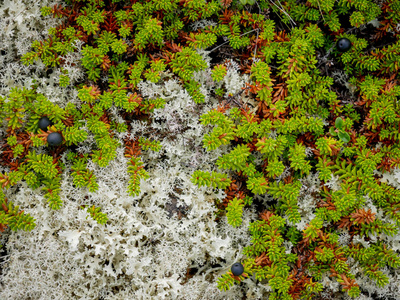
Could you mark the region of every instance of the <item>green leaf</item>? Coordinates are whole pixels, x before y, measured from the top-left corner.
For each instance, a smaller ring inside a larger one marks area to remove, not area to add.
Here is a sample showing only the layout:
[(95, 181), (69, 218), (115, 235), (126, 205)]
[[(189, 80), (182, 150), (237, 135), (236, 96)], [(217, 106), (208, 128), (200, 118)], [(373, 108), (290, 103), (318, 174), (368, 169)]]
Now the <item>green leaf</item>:
[(333, 136), (337, 136), (337, 133), (336, 133), (334, 128), (332, 127), (329, 128), (329, 133)]
[(335, 122), (335, 125), (337, 129), (342, 130), (344, 125), (343, 119), (340, 117), (338, 117)]
[(343, 131), (339, 131), (338, 136), (343, 142), (348, 143), (350, 141), (350, 137), (348, 133)]

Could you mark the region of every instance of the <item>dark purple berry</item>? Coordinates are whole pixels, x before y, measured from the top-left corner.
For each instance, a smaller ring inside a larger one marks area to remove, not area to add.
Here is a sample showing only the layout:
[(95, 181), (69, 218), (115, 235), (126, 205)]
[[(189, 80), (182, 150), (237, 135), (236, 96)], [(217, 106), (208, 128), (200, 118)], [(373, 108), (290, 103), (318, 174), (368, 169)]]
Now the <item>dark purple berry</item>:
[(42, 117), (39, 121), (38, 125), (40, 129), (44, 130), (42, 131), (47, 131), (47, 127), (53, 125), (53, 124), (49, 119), (48, 117)]
[(340, 52), (344, 52), (348, 51), (351, 47), (352, 45), (350, 40), (346, 38), (342, 38), (337, 41), (337, 48)]
[(57, 132), (52, 132), (54, 133), (50, 133), (47, 138), (47, 141), (50, 146), (56, 146), (60, 144), (61, 144), (63, 139), (61, 134)]
[(233, 274), (233, 275), (238, 276), (239, 276), (244, 272), (244, 268), (242, 264), (240, 263), (234, 263), (231, 268), (231, 270)]

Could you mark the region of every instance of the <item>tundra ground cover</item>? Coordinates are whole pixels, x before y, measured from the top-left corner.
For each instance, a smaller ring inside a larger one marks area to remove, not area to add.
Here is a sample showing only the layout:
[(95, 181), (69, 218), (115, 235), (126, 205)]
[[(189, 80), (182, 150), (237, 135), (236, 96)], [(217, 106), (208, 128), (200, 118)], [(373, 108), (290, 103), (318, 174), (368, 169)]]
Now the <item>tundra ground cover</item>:
[[(3, 2), (1, 10), (4, 24), (1, 113), (3, 119), (1, 164), (2, 202), (1, 221), (7, 254), (4, 259), (1, 294), (8, 298), (44, 299), (55, 298), (122, 299), (129, 298), (233, 299), (250, 298), (291, 299), (392, 298), (399, 294), (399, 155), (398, 74), (399, 62), (399, 1), (243, 1), (92, 1), (49, 2)], [(63, 144), (49, 147), (47, 137), (56, 132), (63, 135)], [(245, 267), (243, 275), (235, 276), (228, 270), (239, 259)], [(353, 44), (347, 51), (338, 51), (334, 45), (343, 37)], [(53, 123), (46, 131), (39, 129), (39, 120), (46, 115)]]

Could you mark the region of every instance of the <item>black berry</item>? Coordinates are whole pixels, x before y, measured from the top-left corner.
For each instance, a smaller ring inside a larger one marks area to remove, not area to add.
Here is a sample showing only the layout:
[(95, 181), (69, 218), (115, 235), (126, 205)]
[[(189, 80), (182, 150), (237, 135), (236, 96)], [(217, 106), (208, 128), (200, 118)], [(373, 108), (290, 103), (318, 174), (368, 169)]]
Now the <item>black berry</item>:
[(47, 131), (47, 127), (53, 125), (53, 124), (49, 119), (48, 117), (42, 117), (39, 121), (38, 125), (40, 129), (45, 130), (43, 131)]
[(47, 138), (47, 141), (50, 146), (56, 146), (62, 143), (62, 135), (60, 133), (54, 132), (52, 133), (50, 133)]
[(349, 39), (345, 38), (342, 38), (337, 41), (337, 48), (340, 52), (344, 52), (348, 51), (351, 47), (352, 45)]
[(234, 263), (231, 268), (231, 270), (233, 274), (233, 275), (238, 276), (239, 276), (244, 272), (244, 268), (242, 264), (240, 263)]

